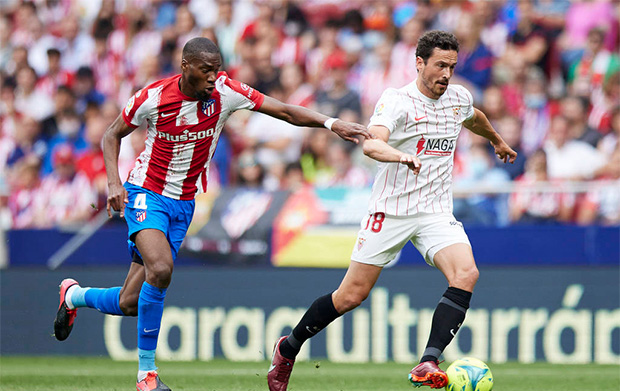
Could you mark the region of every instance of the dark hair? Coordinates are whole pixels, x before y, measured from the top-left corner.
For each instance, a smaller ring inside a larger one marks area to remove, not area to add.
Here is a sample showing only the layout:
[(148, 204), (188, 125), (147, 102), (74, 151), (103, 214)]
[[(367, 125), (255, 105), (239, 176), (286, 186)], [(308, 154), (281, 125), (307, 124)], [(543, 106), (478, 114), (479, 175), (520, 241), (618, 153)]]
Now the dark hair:
[(207, 38), (201, 37), (197, 37), (188, 41), (185, 45), (183, 49), (182, 55), (183, 59), (188, 61), (194, 58), (198, 58), (201, 54), (201, 53), (220, 54), (220, 50), (214, 42)]
[(419, 38), (415, 56), (423, 58), (425, 64), (432, 54), (435, 48), (438, 48), (442, 50), (453, 50), (457, 52), (459, 51), (459, 44), (457, 38), (451, 33), (438, 30), (433, 30), (425, 33)]
[(73, 98), (75, 98), (75, 94), (74, 92), (68, 85), (64, 84), (59, 86), (58, 85), (56, 93), (66, 93), (72, 97)]
[(47, 56), (54, 56), (59, 57), (61, 56), (61, 52), (56, 48), (52, 48), (54, 47), (47, 49)]
[(79, 67), (75, 75), (77, 79), (94, 79), (94, 74), (93, 69), (87, 66), (82, 66), (80, 67)]

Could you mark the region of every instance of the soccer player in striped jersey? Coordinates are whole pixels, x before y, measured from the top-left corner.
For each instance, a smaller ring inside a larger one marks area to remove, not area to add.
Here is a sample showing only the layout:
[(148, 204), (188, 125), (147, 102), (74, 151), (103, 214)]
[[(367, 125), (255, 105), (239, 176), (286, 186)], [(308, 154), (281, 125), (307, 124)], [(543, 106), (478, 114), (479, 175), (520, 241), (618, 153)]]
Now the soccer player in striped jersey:
[[(138, 343), (139, 365), (137, 391), (170, 390), (159, 378), (155, 364), (155, 352), (166, 292), (171, 280), (174, 261), (192, 218), (196, 193), (206, 191), (209, 165), (224, 123), (234, 111), (242, 109), (255, 110), (299, 126), (327, 127), (346, 140), (358, 142), (357, 136), (371, 137), (365, 127), (329, 117), (303, 107), (285, 104), (231, 78), (224, 72), (219, 72), (222, 62), (218, 47), (207, 38), (194, 38), (184, 46), (181, 67), (181, 74), (155, 82), (138, 91), (130, 99), (122, 112), (106, 131), (104, 138), (104, 156), (108, 180), (107, 210), (110, 217), (112, 209), (119, 212), (128, 224), (128, 244), (133, 260), (123, 286), (111, 288), (81, 288), (74, 279), (63, 279), (60, 288), (60, 303), (54, 325), (57, 340), (65, 340), (72, 329), (78, 307), (94, 308), (106, 314), (138, 316)], [(124, 186), (118, 172), (118, 158), (121, 139), (131, 133), (144, 121), (148, 124), (145, 148), (139, 156)]]
[(462, 86), (449, 84), (457, 61), (458, 42), (452, 34), (440, 31), (429, 31), (419, 39), (416, 56), (417, 79), (401, 89), (387, 89), (379, 100), (369, 124), (369, 131), (377, 138), (364, 140), (363, 153), (379, 162), (379, 169), (374, 182), (367, 217), (362, 221), (348, 270), (338, 289), (315, 300), (288, 337), (282, 337), (276, 342), (268, 375), (269, 391), (286, 391), (296, 355), (304, 342), (323, 329), (336, 318), (360, 305), (368, 296), (385, 265), (392, 261), (407, 241), (411, 241), (429, 264), (440, 270), (446, 277), (448, 285), (435, 310), (429, 339), (420, 361), (409, 374), (410, 382), (417, 387), (444, 388), (447, 383), (447, 376), (438, 366), (438, 359), (463, 322), (478, 275), (470, 244), (462, 225), (452, 214), (452, 173), (455, 144), (462, 126), (488, 139), (501, 160), (513, 163), (517, 155), (496, 132), (484, 114), (473, 106), (472, 95)]

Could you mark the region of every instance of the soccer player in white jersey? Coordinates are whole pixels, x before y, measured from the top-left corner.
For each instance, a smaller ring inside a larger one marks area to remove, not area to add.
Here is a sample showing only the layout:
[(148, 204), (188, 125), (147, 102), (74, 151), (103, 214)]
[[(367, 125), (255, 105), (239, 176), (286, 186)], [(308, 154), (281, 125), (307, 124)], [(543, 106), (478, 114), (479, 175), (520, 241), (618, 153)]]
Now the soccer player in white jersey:
[(341, 315), (357, 307), (366, 299), (385, 265), (392, 261), (407, 241), (411, 241), (429, 264), (440, 270), (445, 276), (449, 285), (435, 309), (429, 340), (418, 365), (413, 368), (409, 375), (410, 382), (417, 387), (444, 388), (447, 383), (447, 376), (438, 366), (438, 358), (463, 323), (478, 274), (468, 238), (461, 223), (452, 216), (452, 195), (451, 191), (453, 158), (457, 137), (463, 125), (471, 131), (488, 139), (494, 147), (496, 155), (505, 162), (513, 163), (517, 155), (495, 131), (484, 114), (473, 106), (472, 95), (460, 85), (448, 85), (457, 61), (458, 43), (453, 34), (440, 31), (429, 31), (419, 39), (416, 55), (417, 79), (403, 88), (386, 90), (378, 102), (368, 130), (377, 138), (364, 140), (363, 152), (380, 163), (373, 187), (368, 216), (362, 221), (347, 273), (337, 290), (315, 300), (288, 337), (282, 337), (276, 342), (268, 375), (269, 391), (286, 391), (295, 358), (303, 343)]
[[(218, 138), (226, 120), (235, 111), (241, 109), (256, 110), (298, 126), (327, 127), (346, 140), (357, 142), (357, 136), (371, 137), (366, 128), (360, 125), (331, 118), (300, 106), (288, 105), (262, 94), (249, 86), (229, 78), (225, 72), (218, 72), (222, 62), (218, 47), (207, 38), (194, 38), (184, 46), (181, 67), (181, 74), (155, 82), (137, 92), (128, 102), (124, 110), (106, 131), (104, 138), (104, 156), (108, 180), (107, 210), (111, 217), (111, 209), (118, 211), (128, 224), (128, 246), (133, 260), (123, 286), (110, 288), (81, 288), (74, 279), (63, 279), (60, 288), (60, 304), (54, 324), (55, 335), (58, 340), (65, 340), (71, 332), (78, 307), (90, 307), (107, 314), (130, 316), (138, 316), (138, 344), (139, 368), (136, 389), (140, 391), (169, 389), (159, 378), (155, 364), (155, 352), (166, 292), (171, 280), (174, 260), (186, 233), (194, 211), (194, 198), (197, 192), (206, 190), (209, 162), (215, 150)], [(118, 172), (118, 158), (121, 138), (127, 136), (145, 120), (148, 127), (144, 150), (139, 156), (124, 186)]]

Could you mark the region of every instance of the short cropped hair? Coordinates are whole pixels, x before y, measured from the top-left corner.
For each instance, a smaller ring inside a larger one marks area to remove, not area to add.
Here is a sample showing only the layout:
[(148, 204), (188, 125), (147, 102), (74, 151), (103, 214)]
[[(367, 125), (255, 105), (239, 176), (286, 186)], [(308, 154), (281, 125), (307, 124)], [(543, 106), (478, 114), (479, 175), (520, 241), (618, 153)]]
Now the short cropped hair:
[(188, 61), (194, 58), (198, 58), (202, 53), (220, 54), (220, 50), (214, 42), (207, 38), (201, 37), (197, 37), (188, 41), (185, 45), (183, 49), (182, 55), (183, 59), (188, 60)]
[(416, 56), (422, 58), (425, 64), (432, 54), (434, 49), (438, 48), (442, 50), (453, 50), (457, 52), (459, 51), (459, 44), (457, 38), (451, 33), (438, 30), (433, 30), (425, 33), (419, 38), (416, 50)]

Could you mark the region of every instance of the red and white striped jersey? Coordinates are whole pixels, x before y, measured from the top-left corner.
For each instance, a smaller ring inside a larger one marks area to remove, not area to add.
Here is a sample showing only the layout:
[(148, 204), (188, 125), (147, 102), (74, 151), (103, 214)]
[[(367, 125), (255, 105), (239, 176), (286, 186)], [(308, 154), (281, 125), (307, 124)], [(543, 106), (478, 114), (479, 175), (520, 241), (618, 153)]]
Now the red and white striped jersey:
[(461, 85), (450, 85), (441, 97), (436, 100), (427, 97), (420, 92), (414, 81), (399, 89), (387, 89), (378, 101), (373, 115), (370, 120), (369, 126), (377, 125), (386, 127), (391, 132), (387, 144), (401, 151), (418, 157), (421, 162), (421, 173), (416, 176), (406, 166), (399, 163), (379, 163), (379, 168), (374, 181), (369, 207), (369, 213), (381, 212), (394, 216), (404, 216), (419, 213), (429, 213), (452, 212), (452, 171), (456, 142), (464, 121), (474, 115), (472, 94)]
[(189, 200), (193, 199), (197, 192), (206, 192), (209, 162), (215, 150), (218, 139), (225, 122), (234, 111), (241, 109), (259, 110), (265, 95), (245, 84), (229, 78), (225, 72), (220, 72), (217, 77), (214, 90), (209, 100), (205, 101), (198, 100), (185, 95), (179, 90), (179, 75), (158, 81), (142, 89), (130, 98), (122, 114), (124, 120), (130, 127), (137, 127), (146, 119), (148, 125), (144, 151), (137, 157), (134, 167), (129, 174), (128, 182), (174, 199)]

